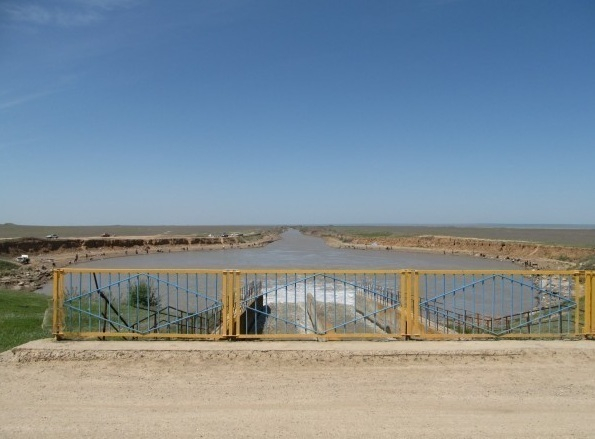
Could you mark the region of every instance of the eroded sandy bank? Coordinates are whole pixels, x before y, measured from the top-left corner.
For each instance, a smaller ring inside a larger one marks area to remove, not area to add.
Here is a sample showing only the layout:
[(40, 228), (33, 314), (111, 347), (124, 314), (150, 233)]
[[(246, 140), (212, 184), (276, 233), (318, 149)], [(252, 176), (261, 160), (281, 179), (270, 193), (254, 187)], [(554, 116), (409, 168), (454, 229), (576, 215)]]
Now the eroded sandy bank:
[(39, 288), (50, 280), (54, 269), (75, 265), (78, 263), (104, 259), (158, 253), (169, 253), (180, 252), (262, 247), (278, 239), (280, 234), (268, 232), (249, 237), (237, 236), (220, 237), (160, 236), (140, 236), (99, 238), (95, 237), (85, 238), (65, 238), (52, 240), (42, 239), (13, 239), (0, 242), (0, 255), (5, 259), (14, 259), (18, 254), (28, 254), (31, 262), (10, 273), (6, 273), (0, 277), (0, 288), (9, 288), (33, 290)]

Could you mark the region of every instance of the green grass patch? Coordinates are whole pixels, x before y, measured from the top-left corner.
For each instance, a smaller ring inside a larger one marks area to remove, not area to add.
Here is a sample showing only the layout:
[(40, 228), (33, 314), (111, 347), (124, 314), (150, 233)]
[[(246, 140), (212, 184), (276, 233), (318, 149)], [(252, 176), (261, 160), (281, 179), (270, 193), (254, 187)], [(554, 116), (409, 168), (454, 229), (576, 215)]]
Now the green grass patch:
[(42, 325), (45, 311), (48, 307), (49, 300), (48, 296), (30, 292), (3, 290), (0, 289), (0, 353), (32, 340), (50, 337), (51, 333), (42, 329)]
[(3, 260), (0, 260), (0, 273), (6, 273), (14, 271), (18, 269), (19, 265), (12, 262), (7, 261)]

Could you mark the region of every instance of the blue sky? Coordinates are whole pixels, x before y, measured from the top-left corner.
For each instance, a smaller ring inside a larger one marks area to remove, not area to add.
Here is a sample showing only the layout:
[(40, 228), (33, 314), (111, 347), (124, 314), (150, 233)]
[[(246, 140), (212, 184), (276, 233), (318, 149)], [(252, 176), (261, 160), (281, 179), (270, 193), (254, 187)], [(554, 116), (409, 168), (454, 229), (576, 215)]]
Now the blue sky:
[(450, 0), (404, 1), (284, 1), (2, 0), (0, 10), (0, 223), (59, 225), (146, 224), (533, 223), (595, 224), (595, 1)]

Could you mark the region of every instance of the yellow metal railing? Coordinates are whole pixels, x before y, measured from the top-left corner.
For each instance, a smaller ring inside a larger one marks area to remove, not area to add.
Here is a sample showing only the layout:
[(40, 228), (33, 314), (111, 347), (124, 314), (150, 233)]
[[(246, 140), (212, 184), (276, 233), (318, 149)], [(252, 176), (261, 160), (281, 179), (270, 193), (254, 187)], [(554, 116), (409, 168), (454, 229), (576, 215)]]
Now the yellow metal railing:
[(585, 275), (585, 301), (584, 299), (585, 306), (584, 327), (583, 334), (587, 335), (592, 337), (595, 336), (595, 272), (586, 272)]
[[(415, 272), (415, 277), (411, 289), (415, 302), (413, 306), (413, 320), (417, 326), (411, 334), (412, 338), (427, 339), (521, 338), (546, 338), (589, 337), (593, 336), (593, 316), (595, 311), (593, 281), (593, 272), (562, 270), (537, 271), (529, 270), (518, 270), (507, 272), (491, 272), (484, 270), (420, 270)], [(484, 294), (483, 286), (487, 279), (492, 285), (505, 283), (508, 288), (500, 288), (499, 294), (502, 302), (506, 301), (506, 294), (511, 294), (517, 301), (524, 287), (531, 294), (537, 292), (535, 297), (525, 295), (525, 299), (536, 301), (534, 305), (527, 308), (514, 310), (513, 306), (497, 315), (479, 312), (475, 306), (467, 304), (458, 310), (453, 309), (445, 310), (436, 305), (439, 301), (431, 295), (427, 288), (420, 288), (420, 284), (429, 279), (452, 279), (449, 293), (451, 298), (467, 289), (472, 291), (472, 301)], [(440, 319), (428, 319), (427, 314), (442, 314)]]
[(595, 337), (595, 271), (573, 271), (405, 270), (194, 270), (84, 269), (56, 269), (53, 282), (53, 333), (57, 339), (97, 338), (144, 339), (327, 339), (442, 339)]

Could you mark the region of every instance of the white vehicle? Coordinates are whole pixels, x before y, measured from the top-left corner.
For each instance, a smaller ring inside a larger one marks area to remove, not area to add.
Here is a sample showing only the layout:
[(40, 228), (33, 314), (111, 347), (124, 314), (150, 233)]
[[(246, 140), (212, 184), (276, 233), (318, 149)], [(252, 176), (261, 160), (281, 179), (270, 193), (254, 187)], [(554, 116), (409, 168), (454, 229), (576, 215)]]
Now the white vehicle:
[(52, 235), (46, 235), (46, 238), (49, 239), (57, 239), (58, 237), (58, 235), (54, 234), (50, 234)]
[(20, 256), (15, 259), (22, 264), (29, 264), (30, 260), (28, 255), (24, 255), (24, 254)]

